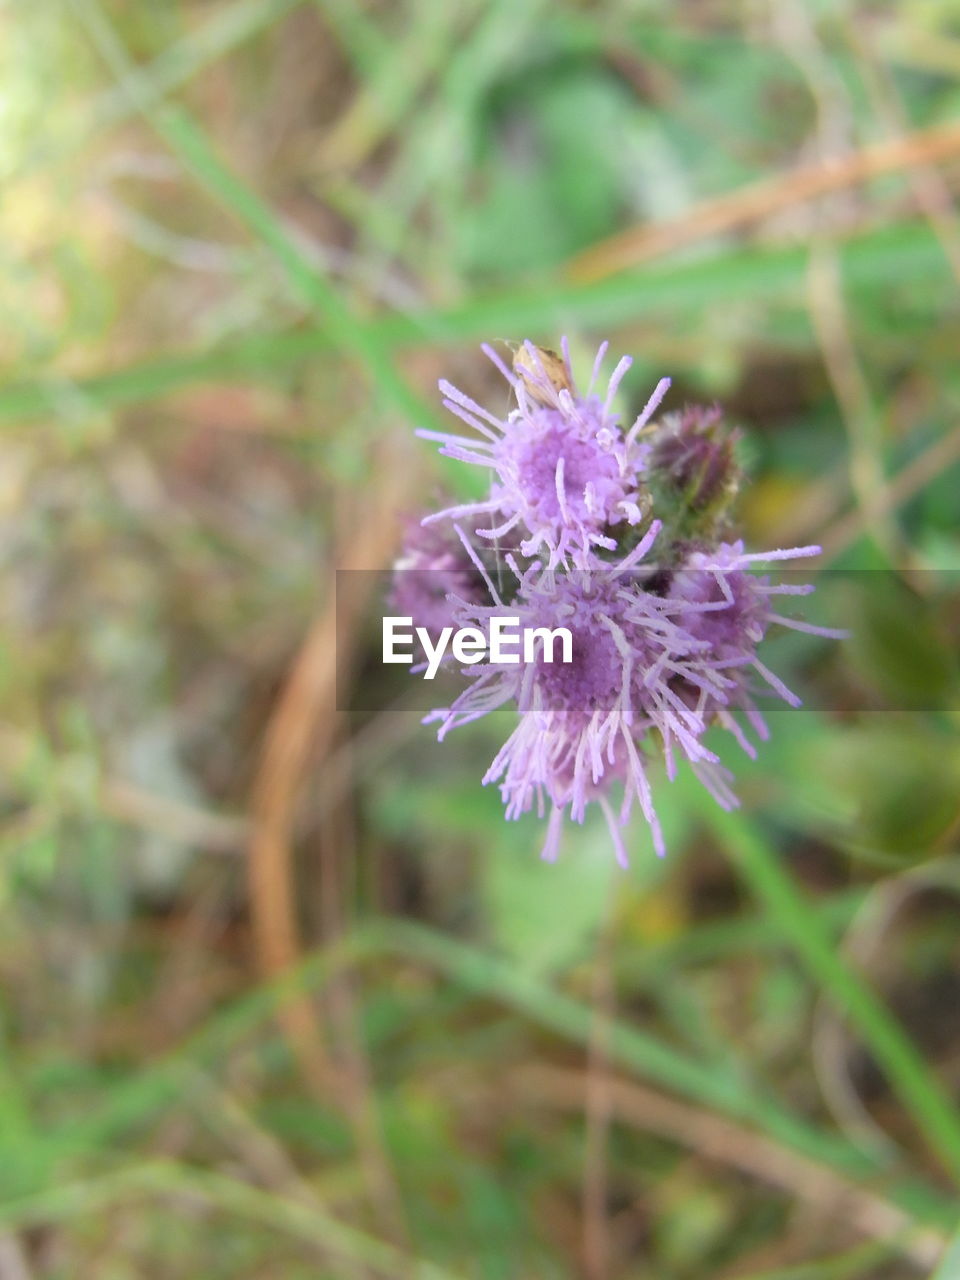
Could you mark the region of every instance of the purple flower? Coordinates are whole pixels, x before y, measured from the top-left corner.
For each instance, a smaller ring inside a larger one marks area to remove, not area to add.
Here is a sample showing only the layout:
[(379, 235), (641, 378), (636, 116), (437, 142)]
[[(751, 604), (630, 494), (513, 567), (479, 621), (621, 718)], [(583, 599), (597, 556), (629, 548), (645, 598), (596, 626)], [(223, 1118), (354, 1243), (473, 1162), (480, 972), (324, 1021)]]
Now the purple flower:
[[(676, 599), (689, 602), (689, 612), (681, 612), (679, 620), (692, 637), (708, 642), (709, 663), (716, 672), (723, 672), (728, 685), (723, 700), (713, 707), (702, 707), (706, 720), (729, 730), (749, 757), (756, 758), (756, 750), (732, 712), (740, 710), (761, 741), (769, 738), (769, 729), (756, 704), (756, 694), (771, 691), (791, 706), (801, 706), (801, 700), (760, 659), (756, 651), (772, 624), (828, 638), (843, 638), (847, 633), (785, 616), (774, 607), (775, 596), (807, 596), (815, 590), (812, 584), (771, 583), (768, 576), (755, 576), (749, 569), (755, 563), (791, 560), (820, 554), (818, 545), (746, 554), (742, 541), (721, 544), (713, 551), (695, 551), (689, 554), (680, 570), (672, 576), (671, 593)], [(762, 684), (758, 686), (754, 676), (759, 676)]]
[[(723, 545), (714, 553), (693, 552), (683, 569), (671, 577), (669, 595), (648, 588), (660, 575), (642, 571), (641, 562), (661, 529), (656, 521), (635, 549), (614, 566), (596, 560), (594, 568), (544, 572), (537, 561), (523, 572), (507, 557), (519, 584), (516, 597), (506, 606), (488, 578), (489, 606), (455, 600), (454, 621), (482, 629), (496, 613), (518, 617), (522, 628), (569, 628), (573, 637), (573, 661), (501, 665), (489, 663), (463, 669), (471, 684), (449, 708), (438, 709), (427, 720), (440, 720), (439, 737), (506, 704), (516, 705), (521, 720), (486, 772), (483, 784), (499, 780), (508, 818), (515, 818), (535, 807), (542, 817), (549, 801), (551, 811), (543, 857), (555, 858), (564, 814), (582, 823), (588, 803), (597, 802), (605, 815), (619, 863), (628, 863), (621, 832), (636, 801), (650, 826), (657, 855), (665, 851), (646, 771), (651, 749), (662, 751), (670, 778), (675, 777), (677, 749), (691, 763), (704, 785), (724, 808), (737, 806), (728, 772), (702, 738), (714, 722), (731, 732), (751, 757), (756, 752), (732, 712), (741, 709), (761, 739), (769, 735), (752, 696), (749, 677), (755, 671), (784, 701), (799, 706), (799, 700), (757, 657), (756, 648), (773, 622), (831, 637), (837, 633), (786, 618), (772, 610), (771, 596), (808, 593), (812, 587), (772, 584), (747, 572), (753, 561), (791, 559), (818, 553), (817, 546), (750, 555), (739, 544)], [(609, 794), (614, 783), (623, 787), (619, 816), (610, 805)]]
[(453, 530), (424, 526), (421, 520), (408, 519), (405, 524), (401, 555), (395, 560), (388, 600), (395, 614), (412, 617), (414, 625), (426, 628), (433, 640), (453, 619), (452, 596), (462, 600), (480, 602), (486, 598), (486, 587), (462, 541)]
[[(773, 694), (795, 707), (800, 700), (759, 658), (757, 649), (773, 624), (835, 638), (842, 634), (786, 617), (776, 610), (776, 597), (809, 594), (813, 586), (777, 584), (751, 570), (755, 564), (817, 555), (816, 546), (747, 554), (741, 541), (719, 541), (716, 500), (733, 496), (738, 478), (718, 411), (692, 407), (659, 425), (652, 448), (638, 438), (670, 383), (664, 378), (626, 436), (609, 406), (629, 360), (616, 366), (604, 401), (592, 393), (607, 344), (600, 348), (586, 396), (574, 393), (566, 341), (561, 360), (526, 343), (512, 374), (491, 350), (483, 348), (514, 388), (518, 408), (500, 421), (445, 383), (446, 404), (482, 435), (481, 441), (438, 435), (446, 455), (488, 467), (492, 474), (489, 500), (448, 509), (427, 520), (497, 514), (502, 523), (467, 534), (457, 526), (461, 559), (445, 546), (463, 580), (451, 584), (445, 602), (448, 624), (487, 630), (498, 614), (542, 635), (565, 627), (572, 636), (571, 662), (548, 661), (544, 639), (530, 661), (513, 663), (486, 661), (462, 668), (468, 685), (450, 706), (430, 713), (440, 736), (506, 705), (518, 711), (518, 724), (488, 767), (482, 782), (498, 784), (510, 820), (532, 809), (549, 818), (543, 857), (555, 858), (565, 816), (581, 823), (592, 802), (604, 812), (619, 863), (628, 863), (622, 831), (636, 803), (646, 818), (658, 856), (665, 852), (647, 770), (653, 756), (662, 755), (671, 780), (682, 756), (722, 807), (736, 807), (731, 775), (704, 740), (710, 726), (725, 728), (750, 756), (757, 754), (747, 732), (769, 736), (756, 699)], [(519, 525), (526, 533), (516, 553), (505, 554), (510, 591), (507, 603), (480, 560), (473, 537), (500, 538)], [(646, 560), (657, 543), (657, 563)], [(650, 512), (654, 499), (665, 509)]]
[(482, 348), (514, 390), (517, 406), (505, 419), (495, 416), (445, 381), (439, 382), (446, 406), (479, 434), (479, 438), (420, 430), (419, 435), (442, 443), (441, 454), (492, 470), (491, 492), (486, 501), (455, 506), (427, 518), (428, 523), (448, 518), (494, 517), (494, 526), (474, 530), (481, 537), (498, 540), (519, 527), (522, 537), (519, 548), (523, 557), (544, 553), (548, 570), (560, 565), (586, 563), (593, 548), (616, 551), (618, 544), (611, 531), (619, 525), (641, 522), (643, 474), (648, 446), (637, 438), (669, 388), (669, 379), (661, 379), (642, 413), (624, 436), (612, 405), (618, 386), (633, 361), (624, 356), (611, 374), (603, 400), (594, 390), (608, 343), (601, 344), (585, 396), (576, 391), (570, 364), (568, 344), (562, 340), (562, 373), (550, 372), (538, 348), (526, 341), (521, 349), (525, 357), (521, 372), (511, 372), (489, 345)]

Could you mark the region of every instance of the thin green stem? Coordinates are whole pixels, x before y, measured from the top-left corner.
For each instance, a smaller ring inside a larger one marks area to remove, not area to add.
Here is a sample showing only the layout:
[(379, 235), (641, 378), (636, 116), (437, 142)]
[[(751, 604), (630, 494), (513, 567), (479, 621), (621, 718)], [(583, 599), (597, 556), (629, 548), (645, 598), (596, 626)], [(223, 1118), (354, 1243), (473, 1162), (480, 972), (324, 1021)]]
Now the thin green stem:
[(886, 1006), (846, 963), (776, 855), (741, 813), (722, 811), (707, 800), (702, 808), (710, 826), (743, 876), (821, 989), (850, 1020), (928, 1143), (960, 1186), (960, 1113), (943, 1092), (918, 1051)]

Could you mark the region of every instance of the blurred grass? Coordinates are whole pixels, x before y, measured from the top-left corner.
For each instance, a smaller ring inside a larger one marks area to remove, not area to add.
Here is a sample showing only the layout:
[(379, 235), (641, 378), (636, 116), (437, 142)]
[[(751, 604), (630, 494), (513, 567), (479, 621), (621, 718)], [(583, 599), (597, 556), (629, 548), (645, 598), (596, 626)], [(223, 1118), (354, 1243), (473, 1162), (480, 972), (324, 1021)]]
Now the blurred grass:
[[(33, 6), (0, 4), (0, 316), (3, 723), (0, 727), (0, 1277), (574, 1276), (706, 1280), (950, 1277), (960, 1170), (960, 947), (947, 875), (922, 881), (916, 869), (957, 864), (960, 695), (956, 667), (960, 404), (956, 157), (903, 170), (709, 234), (708, 201), (957, 120), (956, 14), (944, 3), (668, 7), (604, 0), (589, 4), (192, 0), (157, 7), (79, 0)], [(402, 470), (413, 504), (459, 476), (411, 442), (394, 462), (382, 450), (440, 418), (434, 381), (445, 375), (498, 402), (475, 350), (478, 341), (529, 336), (553, 344), (567, 331), (581, 361), (602, 336), (638, 357), (627, 401), (667, 371), (678, 398), (721, 399), (747, 431), (752, 477), (743, 518), (753, 544), (820, 539), (846, 568), (895, 567), (901, 594), (847, 593), (857, 640), (831, 659), (799, 651), (826, 711), (779, 715), (758, 764), (734, 761), (746, 807), (734, 817), (703, 808), (688, 778), (655, 786), (672, 855), (657, 865), (639, 828), (629, 876), (615, 876), (599, 829), (572, 832), (556, 869), (538, 863), (536, 822), (508, 824), (478, 779), (497, 742), (490, 724), (438, 750), (428, 731), (383, 718), (355, 725), (320, 699), (334, 755), (314, 751), (293, 827), (300, 966), (267, 983), (255, 952), (244, 866), (274, 713), (303, 638), (328, 606), (340, 512), (383, 523), (397, 514), (370, 508), (378, 466)], [(640, 1081), (680, 1111), (684, 1135), (613, 1112), (606, 1137), (605, 1267), (582, 1257), (585, 1124), (597, 1023), (594, 970), (606, 962), (614, 1006), (606, 1053), (618, 1084)], [(671, 231), (694, 229), (675, 251), (587, 284), (572, 282), (571, 259), (635, 224)], [(321, 1033), (312, 1078), (280, 1012), (299, 1000)], [(578, 1069), (588, 1083), (570, 1107), (536, 1093), (541, 1082)], [(355, 760), (338, 791), (318, 787), (351, 736)], [(615, 905), (609, 963), (594, 954), (612, 881)], [(891, 922), (880, 946), (861, 948), (873, 920)]]
[[(537, 333), (554, 331), (569, 314), (577, 314), (590, 329), (615, 328), (650, 317), (683, 317), (708, 305), (720, 306), (742, 299), (796, 304), (802, 295), (806, 255), (802, 247), (764, 246), (746, 253), (731, 247), (707, 261), (651, 268), (640, 274), (626, 273), (592, 285), (564, 286), (549, 281), (534, 293), (527, 288), (483, 295), (451, 308), (373, 317), (359, 328), (372, 342), (394, 349), (477, 340), (511, 326)], [(328, 351), (336, 343), (327, 326), (236, 339), (222, 348), (196, 354), (172, 355), (78, 381), (79, 390), (94, 402), (109, 407), (152, 398), (197, 382), (260, 376)], [(935, 285), (943, 279), (942, 255), (927, 224), (912, 221), (851, 237), (843, 252), (844, 273), (851, 287), (877, 288), (903, 278), (904, 272)], [(17, 383), (0, 388), (0, 419), (22, 420), (48, 412), (54, 387)]]

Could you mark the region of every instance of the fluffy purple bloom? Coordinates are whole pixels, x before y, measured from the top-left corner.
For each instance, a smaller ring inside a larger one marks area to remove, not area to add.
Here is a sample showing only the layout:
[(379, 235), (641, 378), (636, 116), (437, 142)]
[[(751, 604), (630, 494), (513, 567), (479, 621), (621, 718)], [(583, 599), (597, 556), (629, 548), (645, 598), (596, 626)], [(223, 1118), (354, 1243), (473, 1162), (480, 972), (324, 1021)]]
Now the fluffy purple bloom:
[[(504, 705), (516, 708), (519, 722), (489, 766), (482, 782), (499, 784), (508, 819), (532, 810), (549, 817), (543, 857), (555, 858), (565, 816), (581, 823), (591, 802), (604, 812), (619, 863), (628, 863), (622, 831), (636, 804), (650, 827), (657, 855), (665, 851), (647, 772), (651, 759), (661, 755), (671, 780), (682, 756), (722, 807), (736, 807), (731, 775), (704, 740), (712, 725), (728, 731), (751, 757), (757, 752), (748, 735), (769, 736), (756, 699), (773, 694), (794, 707), (800, 700), (759, 658), (757, 650), (773, 624), (833, 637), (843, 634), (786, 617), (776, 609), (777, 597), (807, 595), (813, 586), (773, 583), (752, 566), (819, 554), (815, 546), (748, 554), (741, 541), (721, 540), (727, 517), (717, 499), (733, 497), (739, 475), (719, 411), (694, 406), (654, 427), (652, 443), (638, 439), (670, 384), (664, 378), (626, 435), (610, 406), (629, 359), (617, 364), (603, 400), (593, 392), (607, 344), (600, 348), (586, 395), (575, 392), (566, 341), (559, 373), (527, 342), (519, 372), (510, 372), (490, 348), (483, 348), (516, 392), (517, 407), (504, 419), (497, 418), (444, 382), (445, 404), (481, 435), (479, 440), (421, 432), (441, 442), (446, 455), (491, 469), (490, 498), (439, 512), (410, 540), (413, 548), (444, 518), (499, 517), (490, 528), (456, 529), (460, 552), (447, 542), (436, 566), (460, 574), (445, 597), (445, 623), (488, 632), (493, 616), (517, 618), (523, 630), (570, 630), (572, 662), (548, 661), (543, 646), (525, 663), (477, 663), (461, 670), (468, 685), (455, 701), (426, 718), (439, 723), (439, 737)], [(519, 526), (525, 536), (505, 560), (508, 593), (495, 583), (478, 556), (476, 538), (498, 539)], [(656, 544), (657, 562), (647, 559)]]
[(405, 524), (402, 553), (393, 566), (393, 576), (388, 599), (395, 614), (412, 617), (416, 625), (425, 627), (434, 639), (453, 621), (453, 599), (481, 602), (487, 597), (484, 579), (478, 573), (464, 544), (454, 531), (435, 527), (424, 527), (422, 521), (409, 519)]
[(428, 523), (449, 518), (492, 517), (493, 526), (473, 530), (481, 537), (496, 540), (519, 528), (522, 556), (545, 555), (547, 569), (566, 564), (584, 565), (595, 547), (615, 552), (618, 544), (611, 531), (624, 523), (635, 525), (641, 522), (643, 473), (648, 446), (637, 438), (669, 387), (669, 379), (661, 380), (640, 416), (624, 435), (612, 406), (618, 386), (633, 361), (624, 356), (612, 373), (603, 398), (594, 391), (608, 344), (600, 346), (586, 394), (576, 392), (566, 339), (562, 343), (564, 376), (559, 381), (549, 373), (536, 346), (525, 342), (526, 361), (522, 375), (510, 370), (489, 346), (482, 348), (513, 389), (517, 404), (505, 419), (492, 414), (445, 381), (439, 382), (446, 406), (479, 434), (479, 438), (421, 430), (418, 435), (441, 442), (443, 455), (487, 468), (493, 473), (489, 497), (484, 501), (456, 506), (428, 517)]
[[(794, 706), (800, 701), (756, 657), (756, 646), (772, 622), (833, 634), (780, 616), (770, 606), (771, 595), (805, 593), (811, 588), (775, 585), (747, 571), (754, 559), (790, 559), (817, 553), (814, 546), (751, 557), (738, 544), (720, 547), (716, 554), (693, 553), (682, 571), (668, 577), (671, 589), (664, 595), (662, 575), (643, 568), (643, 560), (661, 529), (656, 521), (635, 549), (617, 563), (564, 571), (544, 571), (538, 561), (522, 572), (511, 556), (507, 559), (519, 583), (516, 597), (506, 606), (488, 578), (489, 606), (456, 600), (454, 618), (460, 625), (484, 628), (495, 614), (519, 617), (521, 627), (553, 629), (565, 625), (573, 635), (572, 663), (536, 661), (518, 665), (483, 664), (463, 670), (471, 685), (450, 705), (427, 718), (440, 721), (439, 737), (508, 703), (521, 713), (518, 725), (486, 771), (483, 784), (499, 781), (508, 819), (535, 808), (541, 817), (551, 810), (543, 857), (555, 858), (564, 815), (582, 823), (588, 804), (596, 801), (604, 812), (619, 862), (627, 863), (622, 831), (636, 802), (650, 827), (657, 855), (665, 850), (646, 771), (651, 750), (663, 753), (669, 778), (674, 778), (679, 750), (720, 804), (730, 809), (738, 803), (729, 785), (730, 775), (702, 738), (712, 723), (727, 728), (750, 755), (756, 754), (733, 712), (742, 710), (760, 738), (768, 735), (750, 692), (749, 673), (757, 671), (776, 693)], [(610, 794), (615, 785), (623, 788), (619, 814), (611, 807)]]
[[(702, 654), (703, 662), (724, 679), (724, 691), (722, 698), (705, 697), (702, 689), (681, 691), (697, 708), (706, 725), (715, 724), (730, 732), (747, 755), (756, 759), (756, 749), (735, 713), (740, 712), (760, 741), (769, 738), (769, 729), (757, 705), (757, 697), (773, 694), (792, 707), (801, 706), (801, 699), (759, 659), (757, 650), (772, 625), (834, 639), (844, 638), (846, 632), (816, 625), (784, 615), (776, 607), (775, 598), (806, 596), (814, 592), (813, 584), (772, 583), (767, 575), (753, 574), (753, 565), (817, 556), (821, 549), (818, 545), (747, 554), (741, 539), (733, 543), (722, 543), (713, 551), (698, 550), (689, 553), (680, 569), (671, 576), (670, 592), (675, 601), (687, 604), (678, 614), (678, 621), (692, 638), (705, 641), (708, 647)], [(738, 803), (729, 788), (730, 775), (728, 770), (696, 769), (703, 782), (724, 808)]]

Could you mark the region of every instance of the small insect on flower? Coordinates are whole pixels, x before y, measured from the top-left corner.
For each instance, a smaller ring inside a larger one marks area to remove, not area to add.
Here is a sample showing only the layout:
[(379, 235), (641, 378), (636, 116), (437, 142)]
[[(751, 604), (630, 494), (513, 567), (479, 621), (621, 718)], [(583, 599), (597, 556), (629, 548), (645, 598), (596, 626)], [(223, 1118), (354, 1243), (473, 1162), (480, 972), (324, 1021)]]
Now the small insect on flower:
[(551, 399), (544, 386), (544, 380), (557, 392), (564, 391), (574, 395), (574, 386), (572, 373), (564, 357), (552, 349), (539, 347), (529, 342), (517, 347), (513, 355), (512, 364), (513, 370), (521, 380), (530, 398), (540, 404), (549, 406)]

